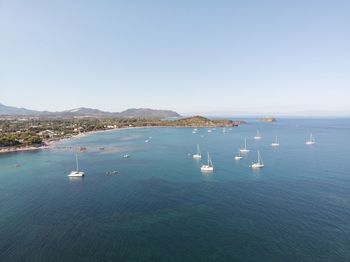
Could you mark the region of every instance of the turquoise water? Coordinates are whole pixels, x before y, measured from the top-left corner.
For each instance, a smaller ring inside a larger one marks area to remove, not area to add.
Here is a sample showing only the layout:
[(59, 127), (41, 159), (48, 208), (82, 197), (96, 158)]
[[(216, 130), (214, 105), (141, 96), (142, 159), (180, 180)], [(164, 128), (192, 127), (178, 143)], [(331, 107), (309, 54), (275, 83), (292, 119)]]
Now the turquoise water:
[[(86, 146), (88, 150), (79, 154), (80, 166), (87, 173), (85, 178), (68, 179), (67, 175), (75, 166), (73, 151), (58, 149), (0, 155), (0, 257), (2, 261), (350, 261), (350, 119), (282, 119), (274, 124), (254, 122), (229, 130), (225, 134), (219, 128), (210, 133), (200, 128), (198, 134), (192, 134), (192, 129), (180, 128), (158, 128), (123, 130), (99, 133), (76, 140), (61, 142), (61, 146)], [(211, 174), (201, 174), (199, 161), (194, 160), (187, 154), (195, 152), (197, 143), (201, 146), (202, 153), (210, 152), (216, 170)], [(248, 145), (251, 151), (245, 159), (236, 162), (233, 157), (246, 136)], [(256, 149), (260, 149), (265, 165), (264, 169), (253, 171), (249, 166), (256, 158)], [(315, 135), (317, 144), (313, 146), (304, 145), (311, 131)], [(269, 145), (277, 134), (281, 144), (280, 148), (274, 149)], [(252, 139), (258, 128), (263, 137), (258, 143)], [(107, 176), (105, 171), (118, 170), (120, 175)], [(121, 157), (126, 153), (131, 155), (128, 159)], [(149, 136), (153, 136), (149, 143), (144, 142)]]

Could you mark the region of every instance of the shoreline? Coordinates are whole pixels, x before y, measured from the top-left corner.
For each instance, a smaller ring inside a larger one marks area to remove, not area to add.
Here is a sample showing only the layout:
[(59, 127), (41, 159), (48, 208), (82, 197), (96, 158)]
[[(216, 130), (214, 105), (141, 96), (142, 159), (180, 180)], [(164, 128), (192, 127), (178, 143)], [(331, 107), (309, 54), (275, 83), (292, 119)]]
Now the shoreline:
[(76, 140), (85, 137), (100, 133), (117, 131), (121, 131), (131, 129), (136, 129), (159, 128), (193, 128), (223, 128), (225, 127), (209, 126), (196, 127), (192, 126), (142, 126), (138, 127), (125, 127), (117, 128), (102, 130), (90, 131), (83, 133), (76, 134), (69, 137), (60, 138), (52, 140), (43, 141), (44, 145), (38, 146), (16, 147), (4, 148), (0, 148), (0, 155), (8, 153), (25, 152), (36, 151), (40, 150), (51, 149), (59, 143), (66, 141)]
[(0, 155), (3, 154), (10, 153), (21, 152), (36, 151), (45, 149), (49, 149), (51, 147), (48, 145), (43, 145), (41, 146), (37, 146), (39, 147), (33, 146), (26, 147), (14, 148), (1, 148), (0, 151)]
[(120, 131), (130, 129), (135, 129), (146, 128), (150, 128), (148, 127), (120, 127), (122, 128), (117, 128), (102, 130), (90, 131), (74, 135), (70, 137), (67, 137), (60, 139), (48, 141), (43, 142), (46, 144), (47, 144), (47, 148), (51, 148), (52, 147), (56, 144), (61, 142), (75, 140), (85, 137), (100, 133), (116, 131)]

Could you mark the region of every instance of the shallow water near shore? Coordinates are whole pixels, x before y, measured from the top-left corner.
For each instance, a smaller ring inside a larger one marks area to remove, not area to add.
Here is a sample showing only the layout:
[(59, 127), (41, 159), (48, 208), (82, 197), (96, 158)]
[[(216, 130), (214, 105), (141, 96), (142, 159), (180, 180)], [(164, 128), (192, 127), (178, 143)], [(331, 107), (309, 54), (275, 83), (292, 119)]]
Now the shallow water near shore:
[[(231, 130), (219, 128), (208, 133), (206, 128), (199, 128), (197, 134), (192, 134), (192, 128), (156, 128), (130, 129), (99, 133), (73, 140), (59, 142), (59, 146), (86, 147), (86, 151), (79, 153), (80, 167), (87, 175), (83, 178), (68, 179), (67, 174), (75, 168), (74, 152), (70, 150), (54, 149), (31, 152), (22, 152), (0, 155), (0, 256), (3, 261), (345, 261), (350, 259), (350, 119), (282, 119), (274, 123), (261, 123), (252, 121)], [(206, 151), (210, 152), (214, 165), (214, 172), (206, 174), (200, 172), (201, 161), (193, 160), (191, 154), (195, 153), (197, 143), (201, 148), (203, 157), (202, 162), (206, 162)], [(242, 145), (246, 136), (250, 153), (240, 161), (234, 160), (234, 156)], [(250, 166), (257, 157), (257, 149), (261, 152), (266, 167), (255, 172)], [(312, 146), (304, 145), (311, 132), (315, 135), (316, 144)], [(277, 134), (281, 146), (275, 149), (270, 146)], [(252, 139), (258, 128), (262, 136), (261, 142)], [(117, 170), (119, 175), (106, 175), (107, 171)], [(123, 158), (123, 154), (129, 154), (131, 158)]]

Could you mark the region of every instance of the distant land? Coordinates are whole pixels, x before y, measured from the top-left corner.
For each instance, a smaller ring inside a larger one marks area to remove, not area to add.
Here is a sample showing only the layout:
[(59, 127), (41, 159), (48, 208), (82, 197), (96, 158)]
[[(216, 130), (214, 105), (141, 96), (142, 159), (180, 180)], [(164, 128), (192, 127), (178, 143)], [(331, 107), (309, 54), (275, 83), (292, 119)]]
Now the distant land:
[(208, 128), (219, 127), (233, 127), (246, 123), (243, 121), (235, 121), (223, 119), (217, 119), (213, 120), (199, 116), (172, 119), (140, 118), (110, 118), (104, 117), (100, 118), (96, 117), (74, 118), (42, 118), (38, 119), (34, 117), (13, 117), (0, 120), (0, 153), (6, 153), (20, 151), (36, 150), (46, 148), (55, 141), (61, 140), (92, 133), (93, 132), (110, 130), (124, 128), (149, 127), (204, 127)]
[(0, 103), (0, 116), (29, 116), (45, 118), (68, 118), (91, 117), (95, 117), (122, 118), (162, 118), (181, 117), (181, 115), (174, 111), (168, 110), (163, 110), (144, 108), (133, 108), (120, 112), (108, 112), (97, 109), (88, 108), (82, 107), (74, 109), (62, 111), (55, 112), (43, 111), (30, 110), (30, 109), (7, 106)]
[(276, 122), (276, 118), (272, 117), (263, 117), (258, 120), (261, 122), (268, 122), (266, 123)]

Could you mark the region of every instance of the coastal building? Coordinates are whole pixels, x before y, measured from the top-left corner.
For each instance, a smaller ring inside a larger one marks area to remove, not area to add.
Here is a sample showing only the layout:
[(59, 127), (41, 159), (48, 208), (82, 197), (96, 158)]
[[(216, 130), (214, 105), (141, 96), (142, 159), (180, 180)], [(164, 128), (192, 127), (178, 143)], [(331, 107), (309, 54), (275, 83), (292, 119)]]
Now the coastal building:
[(50, 130), (46, 130), (39, 132), (38, 135), (52, 138), (53, 137), (57, 135), (54, 131)]

